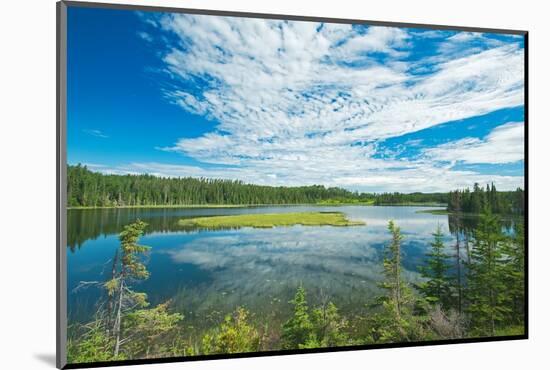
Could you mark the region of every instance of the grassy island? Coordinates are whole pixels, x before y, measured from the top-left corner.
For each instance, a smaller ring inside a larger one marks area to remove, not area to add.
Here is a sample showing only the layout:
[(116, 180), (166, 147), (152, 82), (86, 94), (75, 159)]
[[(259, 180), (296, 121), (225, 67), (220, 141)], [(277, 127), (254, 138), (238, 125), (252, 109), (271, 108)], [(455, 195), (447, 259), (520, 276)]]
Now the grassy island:
[(183, 227), (214, 228), (237, 228), (241, 227), (270, 228), (278, 226), (291, 226), (295, 225), (314, 226), (353, 226), (364, 225), (364, 222), (348, 220), (344, 214), (340, 212), (300, 212), (298, 213), (257, 214), (250, 214), (223, 216), (203, 217), (183, 219), (179, 221), (179, 225)]
[(419, 210), (414, 213), (423, 213), (435, 215), (448, 215), (452, 213), (445, 208), (438, 208), (440, 209), (435, 209)]

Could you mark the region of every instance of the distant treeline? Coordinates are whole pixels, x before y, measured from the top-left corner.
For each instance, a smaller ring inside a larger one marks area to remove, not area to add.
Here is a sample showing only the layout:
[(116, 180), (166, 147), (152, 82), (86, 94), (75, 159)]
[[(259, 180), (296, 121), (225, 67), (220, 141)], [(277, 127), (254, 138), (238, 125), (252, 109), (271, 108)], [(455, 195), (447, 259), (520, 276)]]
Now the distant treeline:
[(408, 203), (413, 204), (423, 203), (447, 204), (448, 198), (448, 193), (418, 193), (420, 192), (405, 194), (397, 192), (393, 193), (369, 194), (369, 195), (374, 198), (374, 205), (381, 205), (404, 204)]
[(237, 180), (233, 180), (198, 178), (167, 178), (148, 175), (110, 175), (90, 171), (85, 165), (68, 166), (68, 205), (72, 207), (85, 206), (90, 207), (121, 206), (160, 205), (220, 204), (234, 205), (243, 204), (287, 204), (314, 203), (331, 199), (357, 199), (359, 195), (344, 189), (333, 187), (327, 188), (320, 185), (293, 187), (278, 187), (247, 184)]
[(75, 166), (68, 166), (68, 183), (67, 194), (69, 207), (102, 207), (196, 205), (248, 205), (271, 204), (316, 204), (366, 203), (378, 205), (421, 204), (448, 204), (449, 211), (459, 211), (480, 213), (488, 204), (493, 213), (523, 213), (523, 192), (520, 188), (514, 192), (497, 192), (494, 185), (486, 191), (476, 184), (472, 193), (469, 189), (447, 193), (359, 193), (336, 187), (328, 187), (317, 185), (293, 187), (252, 185), (238, 180), (230, 180), (186, 177), (182, 178), (171, 178), (148, 175), (122, 175), (104, 174), (91, 171), (85, 166), (79, 164)]
[(516, 191), (498, 192), (494, 184), (487, 184), (485, 189), (477, 183), (475, 183), (472, 191), (468, 188), (461, 190), (456, 190), (449, 193), (448, 206), (448, 210), (452, 212), (456, 212), (479, 213), (486, 209), (490, 210), (492, 213), (509, 214), (514, 214), (523, 215), (525, 210), (524, 207), (524, 192), (520, 187)]

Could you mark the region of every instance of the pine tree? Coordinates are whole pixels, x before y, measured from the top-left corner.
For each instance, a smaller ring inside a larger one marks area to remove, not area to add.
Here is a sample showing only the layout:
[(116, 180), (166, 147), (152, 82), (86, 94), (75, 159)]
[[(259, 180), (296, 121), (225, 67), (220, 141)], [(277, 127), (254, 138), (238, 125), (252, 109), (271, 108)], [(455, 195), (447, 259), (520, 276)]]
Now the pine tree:
[(525, 287), (525, 257), (524, 234), (524, 227), (522, 223), (518, 223), (515, 228), (514, 235), (507, 238), (503, 245), (504, 264), (502, 280), (506, 286), (507, 295), (509, 300), (506, 306), (510, 307), (510, 312), (507, 321), (514, 325), (523, 325), (524, 321)]
[(382, 304), (382, 311), (374, 316), (371, 320), (372, 332), (372, 340), (380, 342), (400, 342), (424, 339), (426, 334), (422, 324), (424, 317), (415, 315), (416, 304), (417, 302), (410, 288), (403, 278), (401, 272), (402, 268), (401, 261), (401, 242), (403, 238), (399, 227), (395, 225), (393, 221), (389, 221), (388, 225), (388, 229), (392, 236), (392, 240), (386, 247), (383, 265), (384, 271), (384, 280), (378, 285), (386, 292), (376, 300)]
[(431, 250), (426, 255), (427, 261), (426, 265), (419, 268), (422, 277), (427, 280), (419, 285), (418, 289), (431, 304), (440, 304), (445, 309), (449, 309), (451, 304), (451, 284), (448, 272), (451, 267), (449, 260), (450, 256), (445, 253), (445, 246), (443, 242), (443, 234), (441, 226), (439, 223), (436, 230), (433, 234), (434, 240), (431, 244)]
[(392, 240), (386, 250), (386, 255), (383, 263), (385, 279), (381, 286), (388, 291), (388, 302), (390, 302), (393, 310), (398, 318), (400, 317), (406, 292), (405, 284), (402, 278), (401, 271), (401, 242), (403, 238), (400, 231), (400, 228), (391, 220), (388, 225), (388, 229), (392, 236)]
[(144, 231), (147, 224), (140, 220), (125, 226), (119, 237), (121, 245), (120, 250), (120, 262), (118, 270), (114, 267), (113, 278), (104, 284), (109, 296), (115, 297), (113, 312), (114, 317), (108, 320), (113, 323), (112, 333), (115, 339), (114, 348), (114, 357), (119, 354), (121, 344), (123, 340), (121, 337), (123, 327), (122, 323), (125, 310), (129, 308), (144, 307), (148, 305), (146, 294), (136, 292), (131, 289), (131, 282), (135, 280), (141, 280), (149, 278), (149, 273), (140, 258), (141, 255), (150, 249), (150, 247), (139, 245), (138, 241)]
[(487, 207), (480, 219), (475, 235), (474, 245), (472, 250), (471, 263), (468, 267), (467, 279), (468, 283), (468, 304), (467, 311), (470, 315), (470, 332), (474, 335), (495, 335), (498, 327), (509, 313), (510, 309), (507, 303), (507, 287), (503, 279), (503, 237), (498, 216), (493, 215)]
[(299, 347), (302, 348), (309, 348), (330, 347), (341, 346), (347, 344), (349, 339), (345, 331), (348, 325), (347, 320), (341, 317), (335, 304), (329, 301), (316, 308), (312, 311), (311, 318), (313, 333), (304, 344)]
[(294, 306), (293, 311), (293, 315), (283, 326), (283, 331), (281, 339), (283, 349), (295, 349), (306, 343), (311, 337), (313, 333), (313, 326), (308, 311), (308, 307), (305, 290), (301, 284), (298, 288), (294, 298), (294, 299), (289, 302)]

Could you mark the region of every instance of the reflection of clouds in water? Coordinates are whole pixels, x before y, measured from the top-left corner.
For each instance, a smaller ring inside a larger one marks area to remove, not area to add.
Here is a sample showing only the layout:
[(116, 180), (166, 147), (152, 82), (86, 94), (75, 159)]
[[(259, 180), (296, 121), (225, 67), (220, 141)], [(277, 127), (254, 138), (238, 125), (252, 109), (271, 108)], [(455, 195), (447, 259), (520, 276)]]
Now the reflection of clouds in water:
[[(378, 262), (378, 251), (373, 245), (365, 242), (365, 232), (355, 228), (342, 228), (324, 227), (314, 228), (297, 226), (292, 228), (256, 229), (243, 229), (229, 232), (213, 233), (208, 236), (195, 239), (178, 250), (173, 250), (169, 252), (175, 262), (191, 263), (206, 269), (223, 268), (241, 272), (249, 271), (263, 274), (282, 270), (289, 274), (297, 270), (321, 271), (328, 273), (355, 275), (365, 278), (374, 278), (372, 265)], [(376, 236), (376, 242), (381, 242), (383, 238)]]
[[(391, 219), (396, 221), (405, 237), (402, 248), (405, 277), (410, 280), (418, 279), (417, 266), (423, 263), (423, 257), (439, 221), (447, 234), (447, 217), (416, 212), (419, 207), (322, 207), (300, 206), (239, 209), (217, 209), (201, 210), (213, 214), (297, 212), (302, 211), (343, 211), (350, 219), (366, 221), (366, 226), (344, 227), (306, 227), (302, 226), (261, 229), (246, 228), (234, 230), (184, 232), (174, 226), (167, 227), (168, 232), (154, 232), (144, 236), (142, 243), (152, 247), (151, 258), (148, 268), (151, 272), (148, 287), (143, 290), (152, 297), (158, 292), (160, 300), (174, 298), (192, 322), (190, 311), (195, 311), (197, 323), (204, 319), (198, 312), (209, 313), (213, 310), (229, 311), (238, 305), (244, 305), (256, 312), (269, 312), (273, 309), (289, 310), (288, 301), (293, 295), (298, 284), (302, 283), (308, 291), (309, 299), (314, 302), (321, 289), (345, 311), (360, 309), (378, 290), (376, 282), (382, 278), (383, 247), (391, 241), (386, 222)], [(99, 276), (85, 276), (74, 268), (86, 263), (101, 266), (112, 256), (112, 250), (102, 254), (104, 239), (88, 239), (85, 247), (72, 255), (71, 281), (98, 280)], [(162, 215), (165, 225), (175, 225), (181, 217), (197, 215), (198, 210), (172, 210)], [(454, 242), (448, 234), (446, 240), (451, 252)], [(116, 236), (112, 236), (111, 248), (117, 247)], [(74, 312), (76, 302), (70, 307)], [(272, 304), (274, 298), (280, 303)]]
[[(265, 310), (273, 298), (279, 298), (282, 309), (286, 309), (286, 303), (294, 293), (297, 285), (302, 283), (315, 301), (314, 292), (321, 289), (333, 299), (352, 307), (370, 296), (381, 273), (379, 250), (377, 246), (370, 245), (364, 241), (365, 231), (359, 228), (311, 227), (296, 226), (291, 228), (257, 229), (246, 229), (208, 233), (204, 236), (193, 240), (177, 249), (171, 249), (166, 251), (175, 263), (192, 263), (209, 272), (214, 279), (210, 284), (199, 287), (190, 287), (190, 295), (201, 298), (193, 304), (195, 310), (206, 310), (221, 303), (228, 308), (237, 305), (256, 306), (261, 311)], [(219, 300), (223, 291), (223, 303)]]
[[(177, 248), (166, 251), (175, 263), (191, 263), (205, 270), (209, 270), (215, 278), (223, 279), (235, 288), (243, 288), (239, 284), (249, 285), (251, 280), (266, 281), (284, 280), (289, 283), (314, 279), (319, 284), (329, 281), (347, 280), (368, 281), (372, 285), (381, 278), (382, 248), (391, 240), (386, 228), (387, 221), (367, 219), (367, 227), (308, 227), (298, 226), (286, 228), (260, 229), (244, 228), (239, 230), (208, 232)], [(434, 219), (420, 217), (401, 224), (406, 225), (414, 224), (414, 233), (409, 233), (403, 228), (406, 238), (403, 244), (403, 253), (405, 258), (417, 258), (422, 255), (432, 236), (435, 226)], [(407, 278), (414, 279), (416, 266), (408, 266), (411, 271), (405, 271)], [(426, 233), (418, 233), (422, 229)]]
[[(238, 230), (207, 232), (180, 246), (163, 251), (170, 255), (173, 262), (180, 264), (187, 263), (193, 264), (208, 272), (213, 279), (209, 284), (198, 287), (189, 286), (188, 294), (195, 297), (193, 310), (206, 310), (221, 304), (228, 309), (234, 305), (260, 306), (263, 311), (273, 297), (282, 299), (283, 308), (299, 283), (303, 284), (314, 299), (320, 289), (347, 309), (360, 309), (378, 290), (377, 283), (382, 277), (383, 247), (390, 241), (390, 235), (386, 229), (387, 221), (376, 226), (367, 218), (368, 226), (348, 227), (313, 227), (299, 226), (283, 228), (263, 229), (244, 228)], [(418, 227), (403, 241), (403, 257), (415, 262), (404, 265), (410, 269), (403, 271), (404, 277), (412, 281), (418, 279), (416, 260), (420, 258), (429, 242), (435, 226), (434, 219), (418, 219), (413, 222), (418, 225), (425, 224), (426, 234), (417, 233)]]

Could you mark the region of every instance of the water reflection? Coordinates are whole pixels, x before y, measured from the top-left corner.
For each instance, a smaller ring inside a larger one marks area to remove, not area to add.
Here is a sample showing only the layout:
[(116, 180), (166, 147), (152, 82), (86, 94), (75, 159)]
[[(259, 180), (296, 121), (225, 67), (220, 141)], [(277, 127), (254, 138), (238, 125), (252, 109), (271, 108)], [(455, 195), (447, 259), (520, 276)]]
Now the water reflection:
[[(465, 229), (475, 225), (459, 219), (453, 221), (445, 215), (437, 215), (416, 212), (427, 208), (415, 207), (325, 207), (295, 206), (287, 207), (172, 209), (73, 210), (69, 211), (68, 279), (70, 320), (84, 321), (90, 318), (99, 297), (99, 289), (73, 290), (82, 281), (104, 281), (108, 272), (110, 259), (118, 246), (117, 234), (125, 224), (140, 218), (149, 223), (148, 232), (141, 242), (152, 247), (147, 267), (151, 273), (150, 278), (135, 288), (147, 293), (153, 304), (172, 298), (189, 320), (203, 317), (214, 310), (222, 312), (231, 310), (238, 305), (244, 305), (255, 312), (271, 314), (288, 310), (288, 302), (298, 284), (302, 283), (311, 294), (312, 304), (321, 293), (337, 301), (341, 309), (348, 312), (361, 309), (366, 301), (376, 293), (381, 273), (382, 249), (388, 241), (387, 222), (392, 218), (400, 226), (405, 237), (402, 248), (405, 273), (408, 280), (418, 280), (418, 266), (422, 264), (426, 249), (438, 224), (442, 226), (450, 249), (453, 237), (448, 230)], [(183, 231), (176, 224), (181, 217), (250, 213), (302, 212), (312, 211), (343, 211), (350, 219), (365, 221), (365, 226), (343, 227), (308, 227), (300, 226), (265, 229), (242, 228), (237, 230), (195, 231)]]

